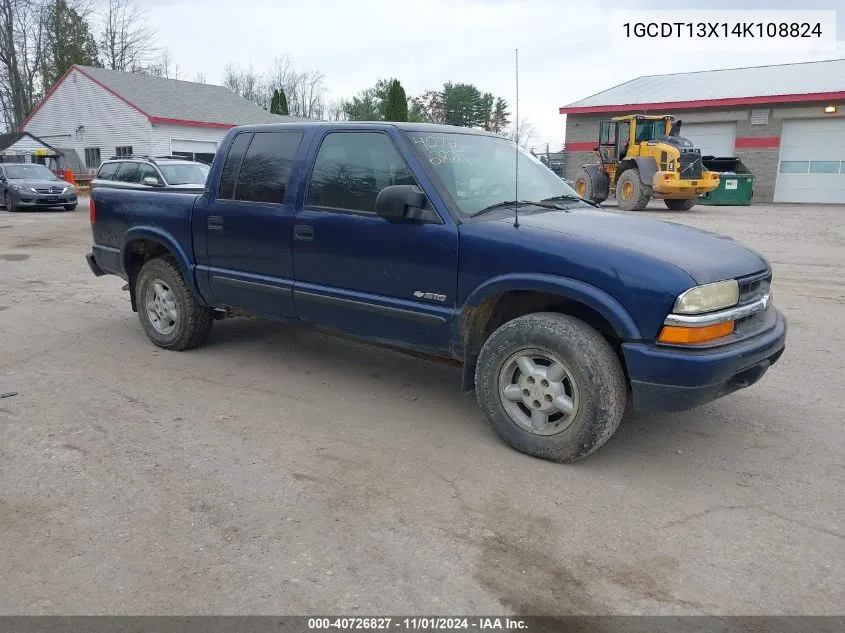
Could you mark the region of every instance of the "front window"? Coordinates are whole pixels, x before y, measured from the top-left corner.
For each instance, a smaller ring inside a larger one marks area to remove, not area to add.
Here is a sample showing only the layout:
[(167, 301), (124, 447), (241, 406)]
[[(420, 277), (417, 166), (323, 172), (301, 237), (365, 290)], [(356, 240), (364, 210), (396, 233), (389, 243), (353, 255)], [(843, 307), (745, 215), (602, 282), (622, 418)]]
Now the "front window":
[[(536, 201), (563, 196), (577, 198), (577, 193), (537, 158), (504, 137), (469, 133), (433, 133), (407, 132), (406, 135), (414, 151), (426, 169), (438, 180), (451, 196), (460, 215), (466, 217), (495, 204), (517, 199)], [(517, 159), (518, 163), (518, 187), (516, 186)]]
[(665, 126), (666, 125), (664, 120), (645, 120), (641, 119), (636, 121), (636, 142), (639, 143), (657, 139), (666, 135)]
[(44, 166), (39, 164), (6, 164), (6, 174), (8, 179), (31, 179), (60, 180), (51, 171)]
[(158, 166), (167, 181), (169, 185), (178, 185), (189, 184), (204, 185), (206, 181), (210, 168), (206, 165), (200, 164), (159, 164)]

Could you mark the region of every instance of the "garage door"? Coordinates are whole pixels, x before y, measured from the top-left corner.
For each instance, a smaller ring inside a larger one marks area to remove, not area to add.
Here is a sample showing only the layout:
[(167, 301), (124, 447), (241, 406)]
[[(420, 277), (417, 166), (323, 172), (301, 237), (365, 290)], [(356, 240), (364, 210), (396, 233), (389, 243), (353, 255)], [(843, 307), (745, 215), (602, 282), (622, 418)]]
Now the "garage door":
[(720, 157), (734, 156), (736, 129), (736, 122), (729, 123), (682, 124), (681, 135), (691, 141), (695, 147), (701, 150), (702, 154)]
[(214, 156), (217, 150), (217, 142), (213, 141), (179, 140), (171, 139), (171, 153), (176, 156), (179, 156), (206, 163), (210, 163)]
[(784, 121), (780, 144), (779, 163), (774, 198), (778, 202), (845, 203), (845, 118)]

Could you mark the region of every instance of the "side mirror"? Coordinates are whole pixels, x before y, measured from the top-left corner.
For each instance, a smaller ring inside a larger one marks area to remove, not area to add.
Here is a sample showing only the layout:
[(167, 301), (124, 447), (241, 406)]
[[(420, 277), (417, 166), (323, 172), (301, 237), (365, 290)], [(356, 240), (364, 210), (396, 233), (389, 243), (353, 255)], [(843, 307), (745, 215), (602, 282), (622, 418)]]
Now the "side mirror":
[(414, 185), (395, 185), (386, 187), (379, 192), (375, 205), (376, 214), (380, 217), (390, 220), (402, 219), (407, 217), (409, 208), (422, 208), (427, 198), (420, 188)]
[(153, 187), (161, 186), (161, 184), (158, 179), (148, 176), (143, 179), (143, 184), (147, 185), (148, 186), (155, 186)]

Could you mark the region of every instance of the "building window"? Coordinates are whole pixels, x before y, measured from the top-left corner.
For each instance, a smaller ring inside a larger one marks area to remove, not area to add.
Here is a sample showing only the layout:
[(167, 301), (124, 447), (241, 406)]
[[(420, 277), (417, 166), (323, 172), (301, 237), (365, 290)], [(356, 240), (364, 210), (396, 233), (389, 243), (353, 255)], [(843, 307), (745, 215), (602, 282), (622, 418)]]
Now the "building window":
[(115, 152), (117, 157), (128, 157), (133, 154), (133, 150), (132, 146), (117, 146)]
[(90, 169), (96, 169), (100, 167), (101, 161), (101, 153), (100, 148), (96, 147), (92, 148), (84, 148), (86, 167)]
[(793, 174), (807, 174), (809, 170), (809, 161), (782, 161), (780, 164), (780, 173)]
[(811, 161), (810, 164), (809, 173), (814, 174), (839, 174), (839, 161)]

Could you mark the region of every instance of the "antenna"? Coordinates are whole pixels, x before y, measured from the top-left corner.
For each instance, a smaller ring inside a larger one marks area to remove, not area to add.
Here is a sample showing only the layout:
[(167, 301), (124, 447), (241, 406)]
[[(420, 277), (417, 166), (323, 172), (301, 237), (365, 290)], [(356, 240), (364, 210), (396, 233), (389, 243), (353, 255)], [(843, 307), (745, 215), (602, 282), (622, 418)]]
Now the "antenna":
[(518, 209), (518, 202), (519, 198), (518, 193), (519, 157), (519, 74), (518, 47), (515, 51), (515, 77), (516, 81), (515, 122), (514, 126), (515, 130), (515, 172), (514, 217), (514, 228), (519, 228)]

